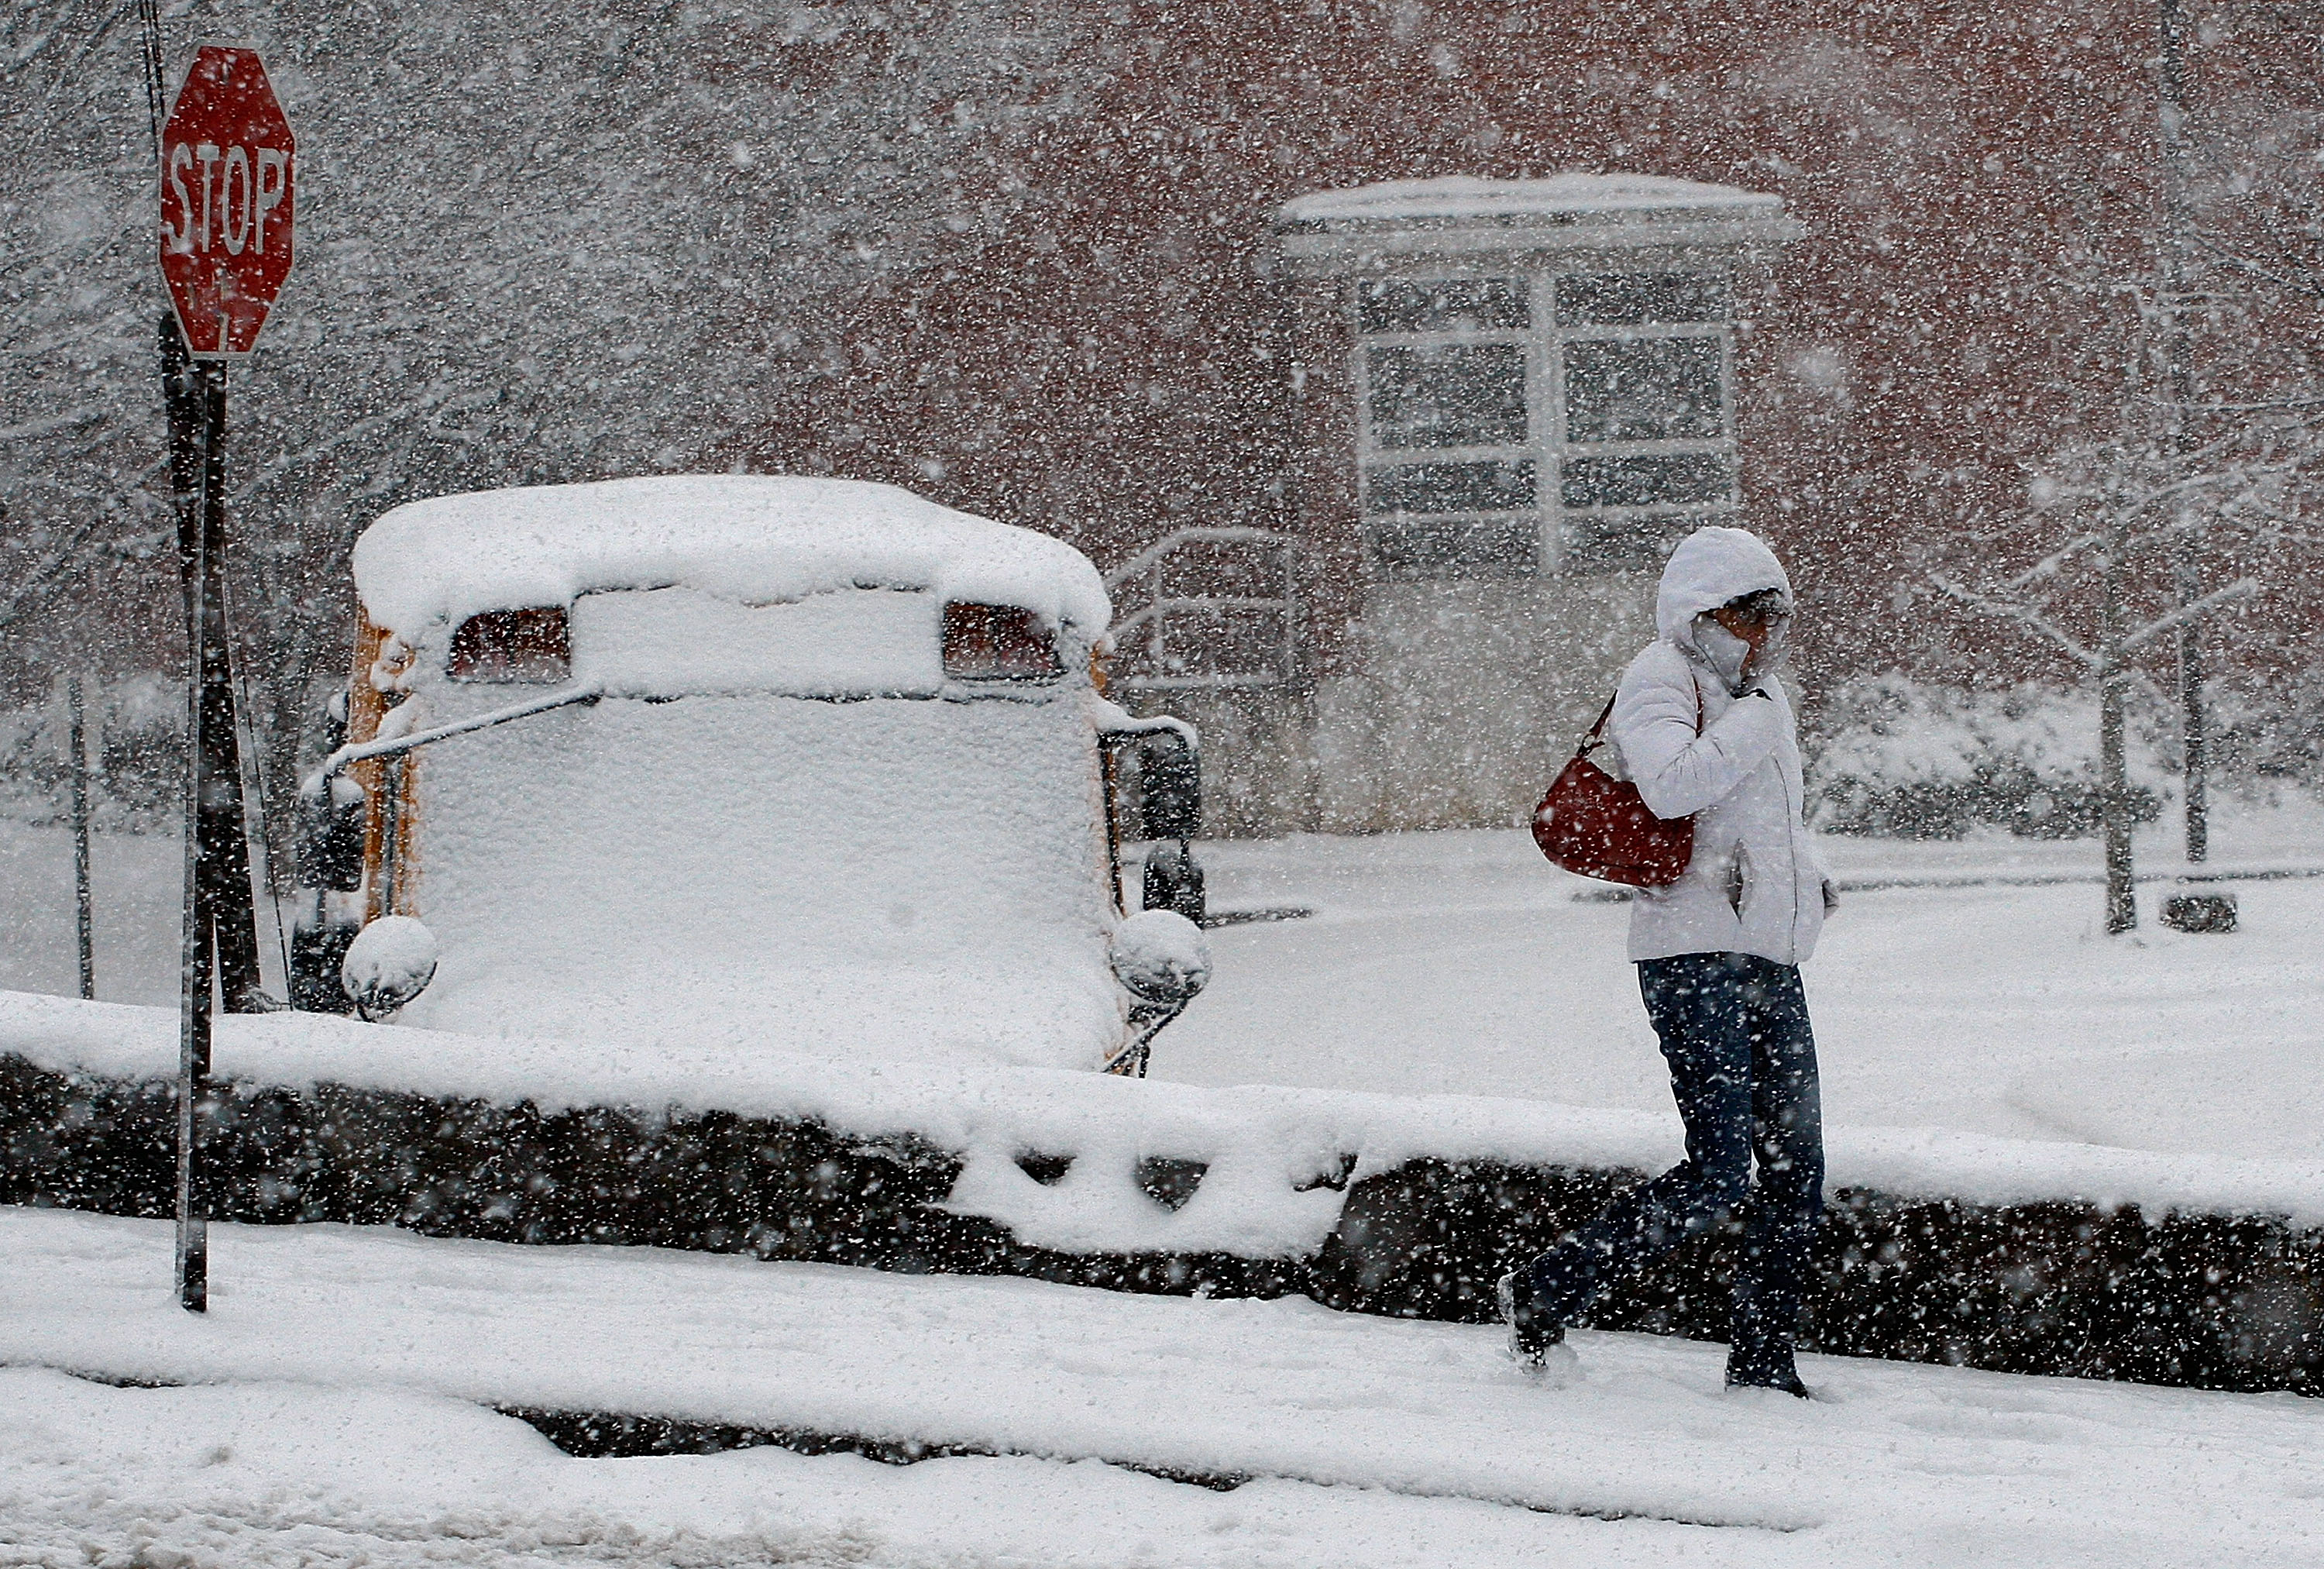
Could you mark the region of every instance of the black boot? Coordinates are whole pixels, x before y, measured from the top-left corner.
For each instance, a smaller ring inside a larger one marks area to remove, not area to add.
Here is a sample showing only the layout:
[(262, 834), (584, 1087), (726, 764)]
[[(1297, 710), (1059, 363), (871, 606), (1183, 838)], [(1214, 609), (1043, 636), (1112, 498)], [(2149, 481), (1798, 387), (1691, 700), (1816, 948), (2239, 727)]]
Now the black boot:
[(1777, 1354), (1745, 1358), (1730, 1353), (1724, 1380), (1727, 1389), (1764, 1389), (1776, 1390), (1802, 1399), (1812, 1398), (1812, 1392), (1800, 1378), (1788, 1346)]
[(1498, 1278), (1496, 1291), (1500, 1315), (1509, 1332), (1508, 1354), (1520, 1368), (1541, 1369), (1549, 1361), (1554, 1349), (1563, 1345), (1565, 1325), (1558, 1319), (1535, 1308), (1529, 1287), (1521, 1283), (1515, 1270)]

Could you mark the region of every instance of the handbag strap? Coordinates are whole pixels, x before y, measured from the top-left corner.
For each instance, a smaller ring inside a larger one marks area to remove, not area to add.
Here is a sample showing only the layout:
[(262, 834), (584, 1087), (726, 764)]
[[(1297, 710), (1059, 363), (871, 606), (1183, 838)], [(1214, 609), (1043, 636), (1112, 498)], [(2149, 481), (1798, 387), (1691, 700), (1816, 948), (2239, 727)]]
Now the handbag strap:
[(1616, 699), (1616, 695), (1609, 695), (1605, 706), (1577, 748), (1575, 757), (1585, 757), (1601, 743), (1603, 731)]
[[(1602, 733), (1618, 695), (1618, 688), (1617, 693), (1609, 696), (1600, 714), (1586, 734), (1577, 749), (1575, 757), (1584, 757), (1602, 743)], [(1705, 711), (1701, 686), (1697, 682), (1693, 687), (1697, 698), (1697, 735), (1701, 735), (1703, 730)]]

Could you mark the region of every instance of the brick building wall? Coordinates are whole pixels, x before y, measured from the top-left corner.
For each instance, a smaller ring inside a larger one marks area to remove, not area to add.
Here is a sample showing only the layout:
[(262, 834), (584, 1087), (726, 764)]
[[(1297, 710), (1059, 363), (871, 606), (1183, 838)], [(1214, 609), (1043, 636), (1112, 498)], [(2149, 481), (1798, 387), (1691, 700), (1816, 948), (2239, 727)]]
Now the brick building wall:
[[(1741, 347), (1743, 479), (1750, 517), (1787, 551), (1822, 627), (1802, 652), (1814, 676), (1895, 662), (1941, 665), (1947, 638), (1898, 632), (1914, 544), (1978, 511), (2018, 504), (2030, 466), (2114, 420), (2135, 322), (2114, 287), (2151, 272), (2155, 208), (2153, 7), (2100, 0), (1998, 7), (1941, 3), (1877, 7), (1729, 0), (1551, 9), (1511, 5), (1114, 5), (1060, 69), (1088, 83), (1079, 111), (1046, 128), (1016, 176), (1042, 198), (939, 277), (904, 281), (858, 315), (855, 361), (813, 404), (772, 417), (756, 457), (767, 466), (877, 469), (955, 503), (1063, 531), (1106, 564), (1187, 521), (1281, 521), (1284, 486), (1312, 470), (1318, 436), (1286, 386), (1295, 312), (1263, 275), (1269, 212), (1299, 193), (1388, 179), (1618, 169), (1728, 184), (1779, 195), (1806, 231), (1754, 308)], [(2256, 159), (2294, 171), (2317, 141), (2318, 45), (2292, 8), (2248, 5), (2208, 11), (2192, 74), (2218, 189)], [(1345, 585), (1345, 541), (1317, 540), (1324, 595)], [(1317, 658), (1333, 659), (1345, 628), (1314, 627)]]
[[(1087, 85), (1080, 112), (1047, 126), (1019, 175), (1040, 198), (1019, 232), (861, 322), (862, 366), (807, 417), (773, 422), (761, 455), (769, 464), (885, 468), (946, 501), (1063, 532), (1107, 565), (1189, 523), (1252, 523), (1301, 531), (1309, 549), (1305, 658), (1319, 680), (1361, 674), (1379, 640), (1434, 623), (1443, 640), (1398, 725), (1375, 715), (1323, 748), (1376, 756), (1455, 743), (1461, 638), (1482, 664), (1553, 687), (1539, 745), (1482, 792), (1420, 791), (1390, 770), (1307, 817), (1325, 826), (1503, 820), (1606, 662), (1563, 682), (1509, 641), (1521, 631), (1492, 584), (1376, 585), (1354, 538), (1343, 365), (1326, 342), (1332, 306), (1269, 275), (1269, 214), (1299, 194), (1383, 180), (1618, 170), (1732, 185), (1780, 197), (1803, 233), (1744, 306), (1736, 356), (1742, 517), (1784, 552), (1809, 610), (1799, 657), (1811, 689), (1852, 672), (1903, 667), (1933, 676), (2066, 674), (2043, 647), (1932, 601), (1923, 559), (1972, 520), (2023, 507), (2029, 479), (2066, 448), (2118, 429), (2139, 320), (2126, 288), (2152, 276), (2157, 211), (2154, 7), (2111, 0), (1995, 6), (1947, 2), (1877, 7), (1731, 0), (1720, 4), (1114, 5), (1063, 68)], [(2293, 8), (2249, 5), (2200, 12), (2192, 62), (2202, 213), (2217, 233), (2259, 221), (2235, 185), (2255, 178), (2294, 202), (2316, 189), (2318, 44)], [(2301, 375), (2315, 321), (2274, 321), (2292, 346), (2276, 370)], [(2272, 624), (2265, 603), (2216, 632), (2233, 651)], [(1625, 641), (1641, 618), (1600, 605), (1597, 632)], [(1363, 614), (1383, 594), (1402, 602), (1389, 626)]]

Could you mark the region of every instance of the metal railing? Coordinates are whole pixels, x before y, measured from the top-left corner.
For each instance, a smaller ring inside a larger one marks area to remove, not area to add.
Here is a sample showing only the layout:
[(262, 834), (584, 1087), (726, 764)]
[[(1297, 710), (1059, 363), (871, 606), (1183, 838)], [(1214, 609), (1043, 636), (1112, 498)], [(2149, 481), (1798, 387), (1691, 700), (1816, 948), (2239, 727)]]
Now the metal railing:
[[(1116, 650), (1112, 685), (1129, 690), (1218, 689), (1289, 685), (1297, 679), (1298, 609), (1295, 537), (1248, 526), (1195, 526), (1176, 531), (1103, 577), (1110, 594), (1127, 585), (1143, 595), (1139, 608), (1118, 620), (1111, 631)], [(1231, 579), (1233, 589), (1261, 589), (1265, 592), (1189, 590), (1173, 580), (1204, 569)], [(1199, 548), (1206, 561), (1190, 560), (1191, 548)]]

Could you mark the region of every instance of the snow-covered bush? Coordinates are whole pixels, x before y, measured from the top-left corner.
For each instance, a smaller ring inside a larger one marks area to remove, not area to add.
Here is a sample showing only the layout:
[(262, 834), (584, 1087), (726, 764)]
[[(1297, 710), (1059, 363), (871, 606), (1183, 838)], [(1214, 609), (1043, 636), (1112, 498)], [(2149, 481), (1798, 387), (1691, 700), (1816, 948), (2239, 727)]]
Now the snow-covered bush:
[[(2029, 836), (2064, 838), (2096, 835), (2099, 822), (2097, 699), (2085, 693), (2029, 683), (1988, 691), (1929, 684), (1893, 672), (1849, 682), (1827, 696), (1820, 706), (1818, 733), (1806, 738), (1811, 819), (1827, 833), (1950, 839), (1983, 825)], [(2134, 813), (2141, 823), (2156, 817), (2167, 790), (2166, 739), (2156, 734), (2157, 716), (2134, 704), (2130, 749)]]
[(2292, 673), (2279, 679), (2237, 683), (2216, 693), (2213, 699), (2212, 763), (2218, 774), (2261, 787), (2285, 783), (2324, 793), (2324, 666)]

